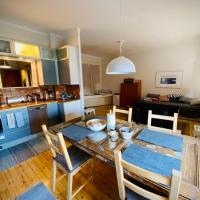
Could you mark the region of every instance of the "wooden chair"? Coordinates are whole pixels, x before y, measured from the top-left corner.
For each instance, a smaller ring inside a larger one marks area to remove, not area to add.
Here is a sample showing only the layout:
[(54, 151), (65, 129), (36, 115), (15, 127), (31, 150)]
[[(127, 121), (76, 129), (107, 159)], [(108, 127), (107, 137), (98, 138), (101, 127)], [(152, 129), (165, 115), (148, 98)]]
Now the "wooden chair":
[(67, 174), (68, 175), (67, 194), (67, 200), (70, 200), (93, 178), (91, 175), (84, 184), (81, 186), (72, 194), (73, 177), (76, 173), (80, 171), (81, 168), (90, 162), (92, 158), (90, 155), (76, 147), (77, 146), (71, 145), (70, 147), (66, 148), (65, 142), (62, 133), (58, 132), (57, 134), (53, 134), (47, 130), (46, 124), (45, 126), (43, 123), (42, 128), (48, 143), (53, 156), (53, 167), (52, 171), (53, 177), (52, 176), (53, 180), (52, 188), (53, 192), (55, 192), (56, 186), (56, 173), (57, 167), (58, 167), (65, 172), (59, 179), (63, 177)]
[[(179, 192), (181, 180), (181, 174), (180, 172), (176, 170), (172, 170), (172, 177), (166, 177), (146, 170), (131, 164), (126, 161), (122, 159), (121, 152), (117, 149), (114, 153), (115, 157), (115, 161), (117, 177), (117, 178), (120, 200), (125, 200), (126, 197), (127, 199), (128, 200), (145, 200), (149, 199), (154, 200), (177, 200)], [(154, 193), (149, 190), (143, 188), (130, 181), (124, 177), (123, 169), (124, 169), (129, 172), (149, 180), (154, 182), (159, 183), (170, 186), (169, 197), (169, 198)]]
[(115, 107), (117, 106), (113, 106), (113, 113), (123, 113), (128, 115), (128, 122), (131, 123), (132, 115), (132, 108), (129, 108), (129, 110), (119, 109)]
[[(151, 129), (159, 130), (164, 131), (170, 133), (181, 134), (181, 131), (179, 130), (177, 130), (177, 123), (178, 117), (178, 113), (174, 113), (174, 116), (168, 116), (162, 115), (152, 114), (152, 110), (149, 110), (148, 113), (148, 120), (147, 127)], [(162, 128), (160, 127), (152, 126), (152, 119), (157, 119), (171, 121), (173, 122), (173, 129)]]

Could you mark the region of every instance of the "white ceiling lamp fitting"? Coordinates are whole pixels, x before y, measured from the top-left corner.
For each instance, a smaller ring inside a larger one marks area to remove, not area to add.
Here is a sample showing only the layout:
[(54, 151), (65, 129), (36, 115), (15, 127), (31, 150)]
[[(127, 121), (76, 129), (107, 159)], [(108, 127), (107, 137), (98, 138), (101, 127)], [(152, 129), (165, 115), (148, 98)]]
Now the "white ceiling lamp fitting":
[(121, 39), (122, 31), (122, 0), (120, 0), (120, 40), (118, 41), (120, 48), (120, 56), (110, 61), (107, 66), (106, 73), (107, 74), (128, 74), (136, 72), (136, 69), (134, 63), (129, 59), (123, 56), (122, 55), (122, 46), (124, 42), (125, 41)]
[(3, 65), (0, 65), (0, 69), (10, 69), (12, 67), (8, 65), (7, 65), (5, 60), (4, 58), (4, 62)]

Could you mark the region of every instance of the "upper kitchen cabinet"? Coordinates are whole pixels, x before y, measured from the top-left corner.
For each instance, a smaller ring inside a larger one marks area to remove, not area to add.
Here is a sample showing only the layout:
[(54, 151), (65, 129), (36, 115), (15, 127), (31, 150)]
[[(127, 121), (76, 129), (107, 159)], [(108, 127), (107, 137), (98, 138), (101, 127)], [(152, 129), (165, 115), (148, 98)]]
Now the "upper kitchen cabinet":
[(45, 59), (41, 60), (42, 64), (43, 78), (43, 84), (41, 85), (56, 85), (58, 84), (57, 79), (57, 65), (56, 61), (52, 60), (43, 60)]
[(44, 47), (40, 47), (40, 52), (41, 62), (38, 62), (37, 67), (38, 74), (39, 80), (39, 85), (57, 85), (58, 83), (58, 77), (57, 66), (56, 55), (56, 51), (57, 50)]
[(56, 54), (56, 49), (53, 49), (44, 47), (40, 47), (40, 55), (41, 59), (50, 60), (56, 60), (57, 59)]
[(11, 52), (11, 46), (10, 41), (2, 40), (0, 40), (0, 53), (6, 54), (10, 54)]
[(14, 50), (16, 55), (29, 57), (40, 58), (40, 51), (38, 46), (37, 45), (22, 43), (18, 42), (14, 42), (13, 44), (14, 46)]
[(69, 85), (79, 84), (79, 79), (78, 60), (78, 48), (74, 46), (67, 45), (63, 47), (58, 49), (57, 50), (58, 68), (60, 84), (71, 84)]
[(57, 62), (54, 60), (50, 60), (42, 59), (42, 60), (37, 62), (37, 69), (39, 85), (57, 85), (58, 83), (58, 79), (57, 66)]

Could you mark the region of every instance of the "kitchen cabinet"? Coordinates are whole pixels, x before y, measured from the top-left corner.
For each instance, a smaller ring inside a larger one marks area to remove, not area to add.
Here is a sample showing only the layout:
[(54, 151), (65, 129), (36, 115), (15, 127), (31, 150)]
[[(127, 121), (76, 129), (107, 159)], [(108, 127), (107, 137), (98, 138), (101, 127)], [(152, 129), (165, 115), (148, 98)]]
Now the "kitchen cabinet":
[(57, 65), (56, 61), (52, 60), (46, 60), (42, 59), (41, 62), (41, 68), (42, 72), (40, 73), (40, 77), (39, 84), (42, 85), (56, 85), (58, 84), (57, 73)]
[(50, 60), (56, 60), (57, 59), (56, 54), (56, 50), (54, 49), (49, 48), (45, 47), (40, 47), (40, 55), (41, 59)]
[(60, 103), (58, 103), (58, 110), (60, 123), (65, 122), (65, 118), (64, 107), (64, 103), (62, 102)]
[(0, 53), (10, 54), (11, 52), (11, 46), (10, 41), (2, 40), (0, 40)]
[(61, 115), (60, 117), (61, 113), (59, 112), (58, 103), (56, 102), (52, 103), (47, 104), (48, 121), (48, 126), (50, 126), (57, 125), (55, 124), (61, 123)]
[(37, 63), (37, 68), (39, 83), (39, 85), (56, 85), (59, 83), (58, 78), (58, 73), (56, 57), (56, 51), (57, 50), (44, 47), (40, 47), (40, 51), (41, 61)]
[(62, 118), (63, 121), (67, 121), (72, 120), (76, 118), (81, 117), (82, 114), (81, 109), (81, 101), (79, 100), (75, 100), (71, 101), (60, 103), (60, 111)]
[[(18, 108), (16, 109), (2, 110), (0, 113), (1, 122), (2, 126), (3, 134), (5, 135), (5, 139), (4, 142), (5, 143), (27, 136), (31, 134), (29, 123), (29, 120), (27, 108)], [(14, 117), (14, 124), (13, 128), (10, 128), (9, 125), (7, 116), (10, 115), (11, 113)]]
[(64, 103), (64, 107), (65, 121), (68, 121), (76, 118), (81, 117), (81, 101), (79, 100), (76, 100), (72, 101)]
[(16, 55), (30, 57), (40, 58), (40, 51), (38, 46), (36, 45), (23, 43), (17, 42), (12, 43), (14, 44), (14, 50)]
[(78, 48), (74, 46), (71, 46), (67, 45), (67, 46), (57, 49), (58, 69), (60, 84), (67, 84), (74, 85), (79, 84), (79, 70), (78, 65), (79, 67), (78, 60)]

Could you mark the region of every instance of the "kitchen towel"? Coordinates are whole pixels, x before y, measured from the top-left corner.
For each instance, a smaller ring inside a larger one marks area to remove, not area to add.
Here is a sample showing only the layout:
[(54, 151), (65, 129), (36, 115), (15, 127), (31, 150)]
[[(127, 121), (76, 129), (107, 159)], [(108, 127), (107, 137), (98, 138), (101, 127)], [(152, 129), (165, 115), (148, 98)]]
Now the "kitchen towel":
[(7, 118), (8, 128), (11, 129), (16, 127), (15, 122), (14, 114), (12, 113), (8, 113), (6, 114)]
[(61, 131), (64, 137), (66, 137), (76, 142), (78, 142), (83, 139), (89, 135), (94, 133), (94, 132), (85, 127), (83, 127), (76, 125), (70, 125), (70, 126), (63, 128)]
[(157, 145), (174, 150), (175, 151), (182, 152), (183, 142), (183, 137), (165, 133), (164, 132), (147, 129), (144, 129), (137, 137), (137, 139), (147, 142)]
[(141, 168), (151, 171), (155, 173), (160, 174), (164, 176), (171, 176), (172, 174), (172, 169), (176, 169), (176, 170), (180, 171), (181, 161), (181, 160), (153, 151), (135, 144), (130, 144), (130, 145), (122, 154), (122, 158), (128, 162), (133, 164)]
[(19, 128), (24, 126), (24, 119), (22, 113), (23, 112), (16, 112), (15, 115), (16, 120), (17, 124), (18, 129)]

